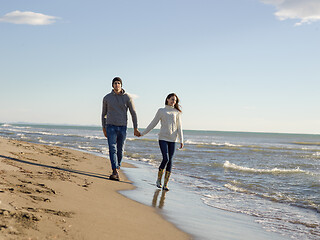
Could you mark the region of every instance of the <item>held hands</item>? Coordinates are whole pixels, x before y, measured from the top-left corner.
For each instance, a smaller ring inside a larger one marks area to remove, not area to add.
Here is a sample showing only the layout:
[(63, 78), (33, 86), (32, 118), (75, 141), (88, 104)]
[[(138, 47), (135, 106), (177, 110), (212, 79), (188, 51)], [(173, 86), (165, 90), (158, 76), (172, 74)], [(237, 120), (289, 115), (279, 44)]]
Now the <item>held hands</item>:
[(141, 137), (141, 134), (139, 130), (135, 128), (134, 131), (134, 136)]

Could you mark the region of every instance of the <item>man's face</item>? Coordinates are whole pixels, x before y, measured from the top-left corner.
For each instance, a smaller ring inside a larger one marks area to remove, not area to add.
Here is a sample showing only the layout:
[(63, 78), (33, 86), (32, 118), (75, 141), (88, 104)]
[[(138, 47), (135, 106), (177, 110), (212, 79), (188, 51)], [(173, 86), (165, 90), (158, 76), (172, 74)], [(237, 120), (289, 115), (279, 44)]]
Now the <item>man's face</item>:
[(113, 83), (113, 87), (116, 92), (120, 92), (122, 88), (121, 83), (120, 81), (116, 81)]

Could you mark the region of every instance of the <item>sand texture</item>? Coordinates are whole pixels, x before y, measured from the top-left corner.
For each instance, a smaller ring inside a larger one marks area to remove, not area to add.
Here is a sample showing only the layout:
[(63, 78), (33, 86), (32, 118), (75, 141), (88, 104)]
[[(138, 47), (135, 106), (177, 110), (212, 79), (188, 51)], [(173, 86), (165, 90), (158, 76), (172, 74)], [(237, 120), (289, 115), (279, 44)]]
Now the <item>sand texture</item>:
[(149, 207), (127, 198), (116, 191), (134, 188), (132, 183), (120, 172), (121, 182), (112, 181), (107, 178), (111, 173), (109, 159), (79, 151), (0, 138), (0, 239), (74, 239), (78, 240), (85, 239), (118, 239), (163, 239), (192, 239), (189, 235), (181, 231), (162, 217), (155, 208)]

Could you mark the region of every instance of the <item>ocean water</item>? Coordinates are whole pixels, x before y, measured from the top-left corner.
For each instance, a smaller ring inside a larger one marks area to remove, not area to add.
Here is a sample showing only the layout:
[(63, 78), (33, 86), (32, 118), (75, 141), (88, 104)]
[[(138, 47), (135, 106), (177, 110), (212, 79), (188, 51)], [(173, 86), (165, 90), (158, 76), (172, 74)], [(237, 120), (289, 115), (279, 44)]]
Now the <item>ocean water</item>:
[[(235, 132), (207, 131), (196, 131), (184, 130), (185, 146), (183, 150), (176, 150), (170, 184), (180, 186), (180, 189), (185, 189), (204, 206), (228, 212), (252, 217), (257, 224), (267, 232), (274, 232), (288, 239), (320, 239), (320, 135)], [(100, 127), (57, 126), (49, 125), (14, 124), (0, 124), (0, 137), (71, 148), (81, 150), (108, 157), (108, 147)], [(128, 129), (125, 151), (125, 158), (129, 161), (147, 169), (154, 169), (154, 179), (161, 159), (157, 138), (158, 131), (154, 130), (143, 138), (134, 138), (132, 129)]]

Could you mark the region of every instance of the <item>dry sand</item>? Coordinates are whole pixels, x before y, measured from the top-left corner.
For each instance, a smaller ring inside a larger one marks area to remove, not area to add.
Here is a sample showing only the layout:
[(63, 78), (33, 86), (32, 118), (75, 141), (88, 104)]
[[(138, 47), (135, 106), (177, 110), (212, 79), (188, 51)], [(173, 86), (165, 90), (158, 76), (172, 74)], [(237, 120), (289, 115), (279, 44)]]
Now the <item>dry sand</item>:
[(157, 213), (156, 209), (131, 200), (116, 191), (135, 188), (127, 178), (120, 172), (121, 182), (112, 181), (107, 178), (111, 172), (109, 160), (104, 158), (79, 151), (0, 138), (0, 239), (83, 239), (87, 240), (124, 239), (128, 240), (135, 239), (162, 239), (191, 239), (191, 237), (178, 229)]

